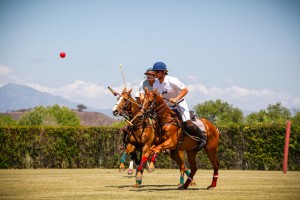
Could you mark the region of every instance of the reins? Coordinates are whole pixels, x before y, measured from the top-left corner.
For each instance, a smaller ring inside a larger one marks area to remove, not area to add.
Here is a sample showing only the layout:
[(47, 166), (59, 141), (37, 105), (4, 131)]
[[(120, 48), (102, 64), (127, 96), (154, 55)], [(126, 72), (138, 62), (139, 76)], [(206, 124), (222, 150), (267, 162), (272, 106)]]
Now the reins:
[[(124, 96), (122, 96), (121, 95), (125, 94), (129, 94), (127, 95), (131, 97), (131, 96), (128, 92), (124, 92), (126, 93), (121, 93), (123, 94), (119, 95), (127, 101), (125, 103), (122, 107), (118, 104), (115, 105), (118, 106), (120, 108), (121, 112), (120, 111), (120, 116), (123, 116), (126, 120), (130, 120), (130, 117), (134, 118), (132, 117), (135, 117), (131, 115), (131, 114), (135, 115), (134, 111), (133, 111), (129, 109), (127, 110), (123, 109), (127, 107), (129, 103), (132, 103), (138, 106), (140, 105), (133, 100), (131, 99), (133, 98), (128, 98)], [(138, 110), (137, 113), (139, 112)], [(132, 108), (132, 105), (131, 106)]]
[[(163, 116), (161, 113), (164, 112), (167, 107), (168, 107), (166, 103), (164, 102), (159, 105), (157, 105), (156, 93), (153, 94), (153, 99), (154, 99), (151, 103), (151, 105), (149, 109), (150, 112), (153, 112), (153, 115), (161, 117), (163, 120), (159, 121), (161, 128), (165, 125), (174, 122), (177, 124), (173, 124), (174, 126), (181, 127), (182, 129), (182, 133), (180, 137), (179, 136), (178, 141), (175, 151), (174, 149), (174, 153), (176, 153), (179, 149), (182, 143), (184, 135), (185, 134), (197, 142), (201, 141), (201, 139), (199, 137), (191, 135), (186, 131), (184, 130), (184, 126), (181, 126), (182, 120), (180, 116), (176, 117)], [(174, 106), (178, 107), (178, 105), (183, 99), (181, 101), (177, 102)], [(170, 121), (163, 122), (161, 121), (165, 121), (167, 118), (171, 118)], [(153, 108), (155, 104), (157, 108), (153, 109)], [(165, 100), (169, 101), (169, 99), (162, 98)], [(162, 109), (159, 109), (164, 106), (166, 106)], [(179, 111), (177, 112), (180, 112), (180, 109), (176, 109)], [(178, 115), (182, 114), (183, 113), (178, 113), (180, 114)], [(171, 112), (172, 112), (171, 108), (170, 111)], [(178, 136), (178, 133), (177, 134)]]
[[(128, 128), (129, 129), (128, 133), (125, 137), (126, 141), (129, 142), (129, 137), (131, 136), (134, 138), (135, 142), (135, 146), (139, 146), (140, 148), (140, 141), (144, 133), (145, 129), (146, 128), (150, 126), (154, 128), (155, 130), (155, 124), (151, 118), (149, 117), (147, 122), (146, 118), (141, 119), (137, 118), (138, 114), (141, 110), (134, 111), (133, 105), (131, 104), (134, 104), (140, 107), (140, 105), (133, 100), (131, 95), (128, 92), (124, 92), (119, 96), (125, 99), (126, 101), (123, 106), (118, 105), (120, 104), (115, 104), (121, 109), (120, 116), (123, 116), (129, 125)], [(128, 94), (128, 97), (124, 96), (124, 94)], [(139, 134), (138, 132), (141, 128), (141, 132)], [(135, 122), (133, 123), (130, 122)]]
[[(154, 115), (152, 116), (160, 117), (166, 119), (170, 118), (170, 121), (162, 123), (161, 121), (160, 123), (161, 127), (166, 124), (170, 123), (174, 121), (176, 121), (176, 119), (179, 119), (175, 117), (170, 117), (164, 116), (160, 113), (162, 113), (169, 107), (164, 103), (163, 103), (159, 105), (157, 105), (155, 104), (157, 104), (156, 93), (154, 93), (153, 96), (154, 100), (150, 103), (152, 104), (150, 105), (148, 110)], [(148, 114), (150, 112), (144, 112), (143, 115), (144, 116)], [(152, 108), (156, 105), (156, 107), (157, 108)], [(178, 122), (176, 124), (176, 126), (178, 126)], [(161, 107), (162, 107), (164, 106), (164, 107), (162, 110)], [(169, 99), (164, 99), (167, 100)]]

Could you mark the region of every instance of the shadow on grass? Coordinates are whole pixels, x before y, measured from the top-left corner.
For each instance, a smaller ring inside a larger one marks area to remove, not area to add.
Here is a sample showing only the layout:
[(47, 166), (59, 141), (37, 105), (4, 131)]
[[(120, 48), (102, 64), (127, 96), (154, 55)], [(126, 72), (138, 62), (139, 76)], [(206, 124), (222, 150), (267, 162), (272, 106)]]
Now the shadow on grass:
[(135, 176), (129, 175), (125, 175), (122, 177), (127, 178), (135, 178)]
[[(149, 192), (164, 191), (176, 191), (178, 190), (177, 185), (142, 185), (138, 187), (140, 188), (136, 188), (132, 185), (122, 185), (120, 186), (107, 186), (105, 187), (120, 188), (127, 188), (130, 190), (128, 191), (138, 192), (145, 191)], [(208, 190), (205, 188), (197, 188), (191, 187), (186, 190), (182, 190), (184, 191), (195, 190)]]

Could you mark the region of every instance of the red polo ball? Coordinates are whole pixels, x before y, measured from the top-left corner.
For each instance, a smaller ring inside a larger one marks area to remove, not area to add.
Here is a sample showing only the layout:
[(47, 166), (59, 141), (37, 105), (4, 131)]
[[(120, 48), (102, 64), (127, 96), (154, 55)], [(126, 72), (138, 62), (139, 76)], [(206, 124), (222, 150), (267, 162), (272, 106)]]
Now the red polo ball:
[(61, 58), (65, 58), (66, 55), (65, 52), (61, 52), (60, 55)]

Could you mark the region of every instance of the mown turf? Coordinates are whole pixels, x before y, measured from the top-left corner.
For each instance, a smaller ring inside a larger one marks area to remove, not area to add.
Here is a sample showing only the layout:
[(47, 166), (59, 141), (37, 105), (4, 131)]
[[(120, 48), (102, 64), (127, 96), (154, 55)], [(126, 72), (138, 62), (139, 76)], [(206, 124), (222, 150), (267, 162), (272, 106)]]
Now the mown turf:
[(0, 170), (0, 199), (75, 199), (137, 199), (141, 200), (152, 199), (160, 200), (169, 199), (216, 199), (220, 200), (237, 199), (241, 200), (248, 199), (260, 200), (271, 199), (300, 199), (300, 172), (288, 172), (284, 174), (280, 171), (252, 171), (220, 170), (217, 188), (213, 190), (206, 190), (206, 187), (211, 184), (212, 174), (212, 170), (198, 170), (195, 179), (197, 185), (189, 188), (188, 190), (177, 190), (177, 185), (179, 182), (179, 174), (178, 170), (157, 169), (152, 173), (144, 172), (143, 182), (140, 188), (133, 188), (135, 181), (135, 176), (127, 176), (126, 172), (119, 172), (118, 169), (27, 169), (25, 170)]

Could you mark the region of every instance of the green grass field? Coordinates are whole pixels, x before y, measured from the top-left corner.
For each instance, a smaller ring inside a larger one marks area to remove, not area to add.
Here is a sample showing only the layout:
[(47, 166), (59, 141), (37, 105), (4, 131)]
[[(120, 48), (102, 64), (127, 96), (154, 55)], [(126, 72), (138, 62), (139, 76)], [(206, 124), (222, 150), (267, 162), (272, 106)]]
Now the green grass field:
[(287, 199), (300, 199), (300, 172), (288, 172), (284, 174), (280, 171), (260, 171), (220, 170), (217, 188), (213, 190), (206, 190), (206, 187), (211, 184), (212, 174), (212, 170), (198, 170), (195, 179), (197, 185), (189, 188), (188, 190), (177, 190), (177, 185), (179, 182), (179, 170), (156, 169), (153, 173), (145, 172), (142, 184), (140, 188), (134, 188), (135, 176), (129, 176), (124, 172), (119, 172), (118, 169), (24, 169), (22, 170), (0, 170), (0, 199), (70, 199), (74, 200), (78, 199), (138, 199), (142, 200), (151, 199), (157, 199), (161, 200), (168, 199), (215, 199), (222, 200), (237, 199), (241, 200), (246, 199), (262, 200), (271, 199), (276, 199), (280, 200)]

